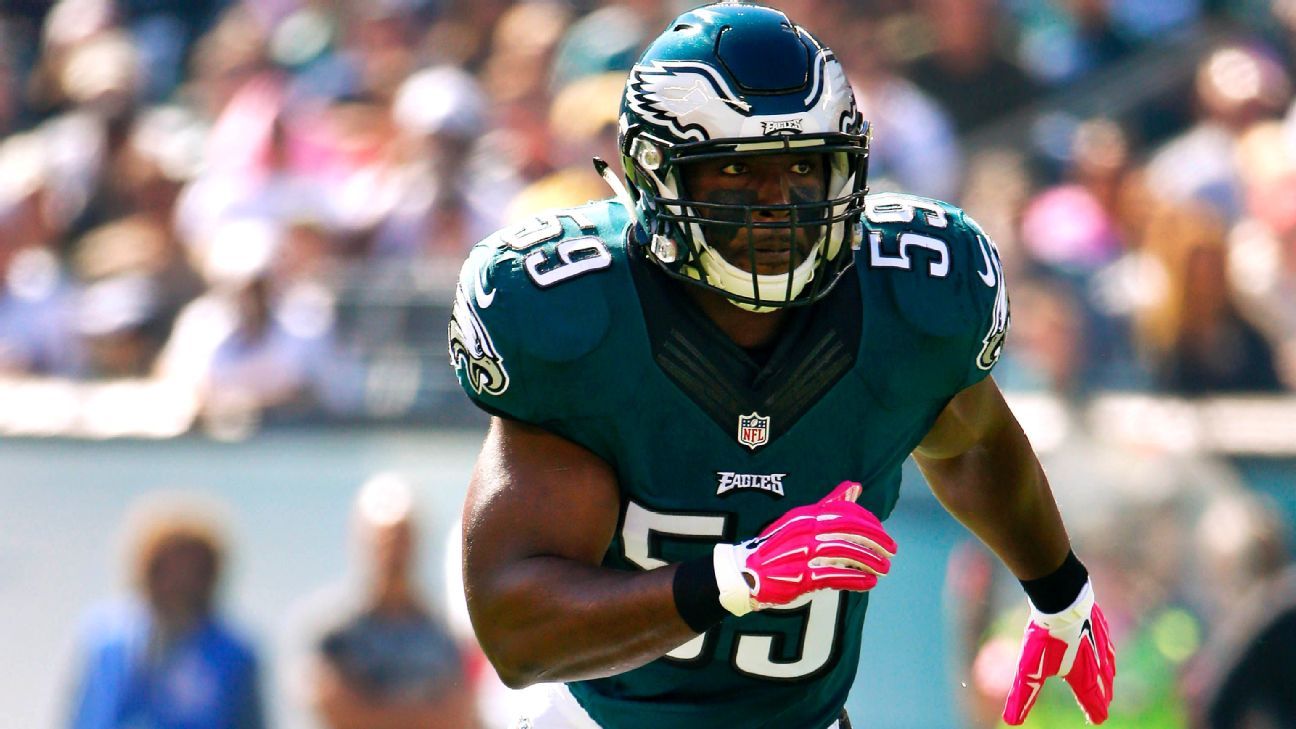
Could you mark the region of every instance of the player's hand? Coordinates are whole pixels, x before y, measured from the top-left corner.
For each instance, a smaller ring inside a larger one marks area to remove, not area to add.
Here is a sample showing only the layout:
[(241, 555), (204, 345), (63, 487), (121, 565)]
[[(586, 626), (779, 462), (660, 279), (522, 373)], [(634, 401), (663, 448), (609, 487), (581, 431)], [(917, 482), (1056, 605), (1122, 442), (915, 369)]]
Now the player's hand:
[(1114, 648), (1104, 614), (1095, 602), (1091, 585), (1087, 582), (1074, 604), (1060, 613), (1050, 614), (1039, 613), (1032, 605), (1032, 615), (1026, 629), (1016, 675), (1004, 709), (1003, 720), (1010, 725), (1021, 725), (1034, 704), (1043, 683), (1048, 676), (1061, 675), (1070, 686), (1088, 721), (1098, 725), (1107, 719), (1116, 669)]
[(859, 483), (845, 481), (819, 502), (790, 510), (755, 538), (739, 544), (716, 545), (713, 558), (721, 604), (732, 614), (741, 615), (767, 607), (787, 604), (807, 593), (824, 589), (864, 591), (874, 588), (880, 575), (886, 575), (897, 547), (876, 516), (854, 502), (863, 489)]

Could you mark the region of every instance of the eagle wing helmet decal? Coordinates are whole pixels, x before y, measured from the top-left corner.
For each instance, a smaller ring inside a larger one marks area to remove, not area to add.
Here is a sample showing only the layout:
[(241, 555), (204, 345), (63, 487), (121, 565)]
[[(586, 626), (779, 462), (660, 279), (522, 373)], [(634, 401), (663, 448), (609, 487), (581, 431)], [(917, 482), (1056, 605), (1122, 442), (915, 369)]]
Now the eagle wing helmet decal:
[(739, 129), (751, 110), (751, 106), (736, 96), (722, 77), (709, 65), (693, 62), (654, 61), (649, 64), (634, 67), (628, 80), (627, 98), (630, 108), (648, 122), (669, 128), (679, 137), (694, 141), (703, 141), (729, 135), (729, 130)]

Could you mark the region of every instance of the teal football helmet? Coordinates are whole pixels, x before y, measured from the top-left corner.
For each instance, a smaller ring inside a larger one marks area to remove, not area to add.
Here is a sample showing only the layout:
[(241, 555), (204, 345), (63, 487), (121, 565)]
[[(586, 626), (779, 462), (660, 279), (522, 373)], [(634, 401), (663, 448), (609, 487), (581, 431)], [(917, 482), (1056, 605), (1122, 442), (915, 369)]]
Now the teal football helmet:
[[(744, 309), (764, 311), (814, 302), (826, 295), (849, 268), (866, 190), (869, 132), (840, 63), (828, 48), (778, 10), (729, 0), (702, 7), (679, 16), (646, 50), (630, 73), (622, 99), (619, 141), (628, 194), (646, 234), (647, 256), (675, 278), (713, 290)], [(826, 199), (775, 205), (723, 204), (689, 198), (680, 165), (709, 159), (793, 153), (823, 154)], [(785, 228), (790, 237), (810, 229), (813, 245), (799, 256), (794, 245), (786, 273), (774, 275), (747, 271), (724, 258), (707, 240), (707, 232), (744, 229), (752, 233), (761, 228)]]

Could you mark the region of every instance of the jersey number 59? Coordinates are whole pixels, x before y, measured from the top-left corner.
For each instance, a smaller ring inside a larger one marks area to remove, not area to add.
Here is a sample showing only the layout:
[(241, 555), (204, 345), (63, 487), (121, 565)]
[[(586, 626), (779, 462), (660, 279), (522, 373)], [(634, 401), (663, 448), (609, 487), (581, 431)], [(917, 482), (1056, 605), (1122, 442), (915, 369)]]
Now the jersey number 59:
[(603, 241), (596, 235), (584, 235), (565, 238), (552, 247), (542, 245), (564, 237), (564, 229), (560, 218), (570, 219), (582, 232), (594, 233), (598, 227), (577, 208), (552, 214), (543, 214), (522, 224), (502, 230), (499, 235), (501, 242), (518, 251), (531, 251), (523, 258), (524, 267), (533, 282), (540, 288), (547, 288), (585, 273), (608, 268), (611, 264), (611, 255)]
[[(783, 607), (763, 610), (762, 615), (772, 614), (800, 623), (800, 641), (793, 637), (792, 645), (799, 645), (799, 654), (787, 660), (776, 656), (780, 635), (751, 632), (735, 632), (731, 662), (738, 672), (765, 679), (798, 680), (808, 677), (833, 664), (839, 649), (843, 607), (840, 591), (825, 590), (809, 594)], [(626, 558), (643, 569), (653, 569), (668, 564), (659, 557), (661, 540), (673, 538), (689, 541), (708, 540), (720, 541), (726, 533), (727, 514), (682, 514), (655, 512), (630, 501), (621, 534)], [(709, 655), (708, 644), (713, 641), (720, 628), (714, 628), (666, 654), (667, 659), (685, 662), (706, 661)]]

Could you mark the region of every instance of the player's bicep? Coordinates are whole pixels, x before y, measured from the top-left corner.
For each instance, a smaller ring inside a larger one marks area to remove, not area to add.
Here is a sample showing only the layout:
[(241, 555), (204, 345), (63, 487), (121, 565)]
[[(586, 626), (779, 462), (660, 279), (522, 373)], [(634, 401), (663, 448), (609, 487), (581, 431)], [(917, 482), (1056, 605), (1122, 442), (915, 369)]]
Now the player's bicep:
[(1007, 404), (993, 379), (987, 377), (961, 391), (948, 403), (914, 452), (916, 459), (941, 460), (956, 457), (985, 441), (1011, 421), (1012, 416)]
[(543, 429), (497, 416), (492, 422), (474, 471), (464, 507), (464, 562), (466, 583), (512, 564), (535, 556), (555, 556), (598, 565), (614, 535), (619, 511), (616, 476), (608, 464), (585, 448)]

